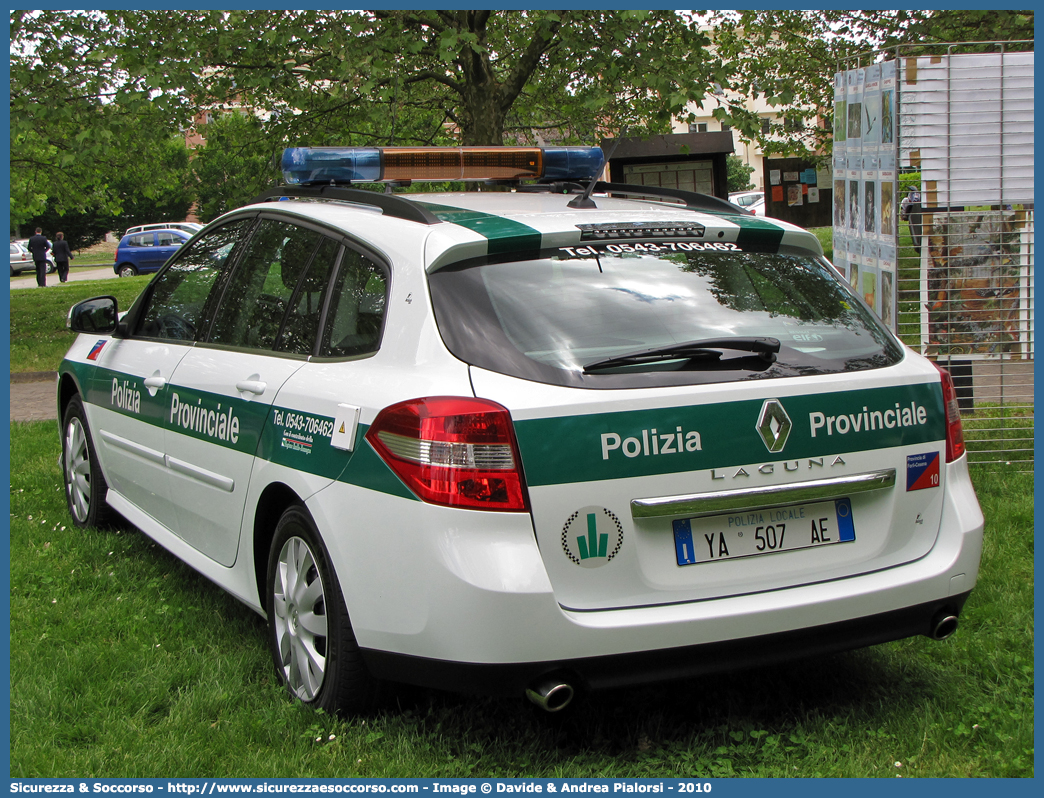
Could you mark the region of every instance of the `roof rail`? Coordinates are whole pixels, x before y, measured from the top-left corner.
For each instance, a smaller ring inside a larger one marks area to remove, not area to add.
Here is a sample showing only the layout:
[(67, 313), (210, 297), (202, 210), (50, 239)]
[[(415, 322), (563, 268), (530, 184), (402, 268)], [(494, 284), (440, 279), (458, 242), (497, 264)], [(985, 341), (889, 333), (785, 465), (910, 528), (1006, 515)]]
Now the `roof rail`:
[(427, 225), (440, 224), (441, 220), (422, 206), (396, 195), (338, 186), (287, 186), (283, 185), (269, 190), (251, 200), (251, 204), (276, 201), (283, 197), (292, 198), (313, 198), (337, 200), (379, 208), (385, 215)]
[(750, 211), (721, 198), (700, 193), (662, 187), (598, 182), (595, 186), (594, 191), (600, 193), (625, 195), (634, 196), (639, 195), (677, 199), (683, 201), (687, 209), (720, 212), (745, 215), (751, 215)]

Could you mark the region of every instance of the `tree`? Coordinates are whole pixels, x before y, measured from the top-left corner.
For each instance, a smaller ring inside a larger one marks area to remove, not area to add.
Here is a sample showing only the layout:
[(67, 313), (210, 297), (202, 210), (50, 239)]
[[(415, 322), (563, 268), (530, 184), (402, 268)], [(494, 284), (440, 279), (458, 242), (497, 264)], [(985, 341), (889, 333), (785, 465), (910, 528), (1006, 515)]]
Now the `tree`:
[(196, 151), (192, 164), (192, 172), (196, 182), (197, 200), (196, 215), (203, 221), (208, 221), (227, 211), (244, 204), (270, 186), (274, 175), (272, 145), (262, 121), (253, 116), (232, 112), (219, 117), (205, 127), (206, 143)]
[[(1008, 49), (1032, 49), (1033, 11), (962, 10), (768, 11), (718, 12), (709, 14), (704, 21), (713, 31), (714, 46), (731, 71), (731, 89), (740, 97), (764, 97), (789, 122), (763, 131), (761, 118), (738, 103), (716, 110), (714, 116), (738, 129), (746, 139), (757, 142), (766, 155), (808, 156), (831, 151), (832, 130), (819, 119), (833, 106), (833, 76), (843, 61), (859, 54), (868, 59), (874, 51), (892, 48), (891, 57), (946, 52), (932, 45), (943, 43), (1031, 40), (1027, 43), (1008, 45)], [(968, 46), (961, 50), (982, 51), (996, 48), (986, 44)]]
[(107, 233), (114, 229), (112, 214), (88, 208), (82, 211), (66, 211), (60, 214), (54, 208), (47, 206), (40, 214), (28, 220), (23, 227), (23, 236), (40, 226), (46, 236), (53, 241), (58, 231), (63, 232), (66, 239), (73, 250), (86, 248), (104, 239)]
[(112, 229), (119, 231), (138, 224), (183, 220), (191, 208), (196, 196), (196, 187), (190, 166), (190, 153), (182, 135), (177, 134), (150, 143), (150, 148), (113, 178), (112, 184), (121, 202), (121, 211), (114, 216)]
[[(684, 115), (687, 102), (701, 100), (709, 86), (726, 78), (720, 60), (707, 49), (710, 39), (683, 15), (674, 12), (630, 11), (219, 11), (14, 12), (11, 32), (17, 46), (35, 48), (51, 69), (75, 55), (92, 75), (78, 82), (85, 95), (110, 97), (112, 103), (131, 112), (143, 109), (142, 100), (173, 123), (191, 120), (195, 110), (225, 105), (277, 113), (267, 124), (272, 136), (311, 143), (420, 144), (451, 140), (467, 145), (497, 145), (518, 140), (595, 141), (601, 133), (626, 127), (631, 134), (668, 132), (673, 117)], [(62, 44), (75, 35), (76, 44)]]
[(110, 202), (84, 191), (78, 193), (79, 203), (62, 202), (60, 196), (49, 199), (37, 213), (27, 218), (21, 225), (26, 230), (40, 226), (50, 237), (60, 229), (75, 250), (100, 242), (110, 230), (120, 232), (131, 225), (184, 219), (193, 203), (193, 193), (190, 179), (188, 151), (181, 136), (150, 143), (149, 148), (109, 176), (107, 187), (110, 199), (118, 203), (119, 211), (114, 213)]
[(727, 158), (727, 191), (730, 193), (749, 190), (753, 188), (750, 177), (756, 169), (744, 162), (740, 157), (730, 154)]
[[(154, 104), (148, 92), (104, 54), (120, 39), (103, 15), (50, 12), (13, 12), (11, 18), (10, 128), (11, 136), (11, 229), (44, 212), (119, 213), (123, 202), (118, 185), (119, 178), (165, 141), (171, 132), (170, 114)], [(134, 187), (134, 193), (154, 197), (166, 187), (146, 182)]]

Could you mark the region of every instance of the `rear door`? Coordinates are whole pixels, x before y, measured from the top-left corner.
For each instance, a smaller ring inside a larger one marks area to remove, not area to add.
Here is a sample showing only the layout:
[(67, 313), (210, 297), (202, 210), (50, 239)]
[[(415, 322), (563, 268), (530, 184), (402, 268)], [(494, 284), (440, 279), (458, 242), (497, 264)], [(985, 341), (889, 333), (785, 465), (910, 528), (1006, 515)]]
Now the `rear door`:
[(167, 231), (160, 231), (155, 234), (156, 238), (156, 248), (152, 262), (158, 262), (157, 268), (167, 261), (170, 257), (174, 255), (188, 239), (188, 236), (182, 236), (175, 232)]
[(157, 271), (167, 259), (158, 246), (156, 232), (149, 231), (134, 235), (127, 243), (126, 250), (127, 259), (137, 264), (139, 272), (148, 272)]
[[(314, 229), (269, 218), (261, 220), (248, 241), (216, 309), (206, 345), (197, 347), (182, 360), (174, 376), (166, 444), (173, 492), (177, 497), (178, 534), (195, 548), (226, 567), (235, 562), (248, 484), (253, 462), (276, 397), (285, 382), (302, 367), (313, 352), (329, 279), (341, 247), (338, 242)], [(283, 444), (307, 448), (309, 441), (289, 438)]]

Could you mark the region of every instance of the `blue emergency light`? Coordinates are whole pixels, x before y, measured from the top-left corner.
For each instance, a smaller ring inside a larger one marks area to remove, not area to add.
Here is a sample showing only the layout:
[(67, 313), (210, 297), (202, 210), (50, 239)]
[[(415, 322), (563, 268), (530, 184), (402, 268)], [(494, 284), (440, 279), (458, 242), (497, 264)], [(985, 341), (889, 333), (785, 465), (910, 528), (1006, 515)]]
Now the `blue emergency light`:
[(344, 147), (286, 148), (281, 159), (284, 181), (289, 185), (343, 184), (357, 182), (408, 181), (471, 181), (504, 180), (587, 181), (597, 179), (604, 167), (604, 155), (599, 147), (417, 147), (359, 148)]

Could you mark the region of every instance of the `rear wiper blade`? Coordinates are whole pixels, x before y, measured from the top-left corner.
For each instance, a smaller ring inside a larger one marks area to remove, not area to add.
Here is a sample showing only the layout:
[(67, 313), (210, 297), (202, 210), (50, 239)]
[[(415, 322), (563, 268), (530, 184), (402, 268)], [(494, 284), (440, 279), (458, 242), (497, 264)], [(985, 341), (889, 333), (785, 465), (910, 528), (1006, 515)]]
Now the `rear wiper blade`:
[(585, 373), (618, 366), (652, 363), (675, 359), (705, 359), (717, 361), (721, 356), (721, 352), (715, 350), (729, 350), (755, 352), (765, 362), (772, 363), (780, 349), (780, 343), (778, 339), (767, 337), (736, 337), (728, 338), (695, 340), (667, 346), (632, 351), (586, 364), (583, 369)]

